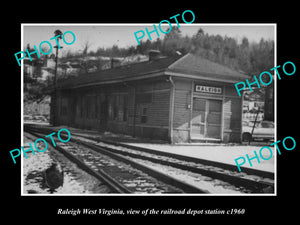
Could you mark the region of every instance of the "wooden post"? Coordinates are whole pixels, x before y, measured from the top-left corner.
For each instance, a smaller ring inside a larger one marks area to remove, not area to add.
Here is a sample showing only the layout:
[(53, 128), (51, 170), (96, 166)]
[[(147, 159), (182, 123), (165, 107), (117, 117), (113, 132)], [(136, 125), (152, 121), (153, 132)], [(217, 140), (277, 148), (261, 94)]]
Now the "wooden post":
[(175, 92), (175, 86), (174, 81), (173, 81), (171, 76), (170, 75), (169, 80), (171, 85), (170, 94), (170, 101), (169, 105), (170, 103), (169, 110), (169, 133), (170, 143), (172, 144), (174, 143), (173, 136), (173, 125), (174, 109)]
[[(251, 135), (251, 139), (253, 135), (253, 134), (257, 119), (260, 109), (260, 107), (258, 107), (258, 109), (255, 119), (254, 124), (252, 128)], [(250, 138), (248, 141), (248, 145), (250, 145)]]

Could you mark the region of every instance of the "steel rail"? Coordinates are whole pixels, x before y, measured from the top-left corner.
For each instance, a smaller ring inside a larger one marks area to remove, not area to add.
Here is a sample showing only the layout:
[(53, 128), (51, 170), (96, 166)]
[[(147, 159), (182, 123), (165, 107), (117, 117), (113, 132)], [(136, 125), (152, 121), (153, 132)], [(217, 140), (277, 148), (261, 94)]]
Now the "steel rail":
[[(141, 159), (146, 160), (180, 169), (189, 171), (207, 176), (227, 182), (228, 182), (236, 186), (241, 186), (246, 188), (257, 193), (264, 193), (263, 189), (271, 187), (274, 190), (274, 184), (269, 182), (257, 181), (245, 178), (227, 174), (205, 169), (190, 166), (168, 161), (134, 153), (128, 152), (125, 150), (123, 151), (108, 147), (102, 146), (101, 147), (97, 146), (96, 148), (101, 148), (107, 151), (107, 154), (113, 154), (124, 155), (128, 157)], [(124, 144), (122, 143), (103, 140), (101, 138), (89, 137), (83, 135), (77, 134), (72, 134), (75, 136), (84, 138), (99, 142), (115, 146), (119, 146), (133, 150), (144, 152), (157, 156), (158, 155), (175, 159), (187, 162), (192, 162), (212, 166), (223, 169), (233, 171), (233, 166), (217, 162), (207, 160), (197, 159), (191, 157), (183, 156), (176, 154), (168, 153), (140, 147)], [(274, 174), (267, 172), (253, 169), (249, 169), (249, 171), (244, 171), (249, 175), (255, 175), (263, 177), (272, 179), (274, 176)], [(95, 144), (91, 144), (77, 139), (80, 143), (87, 145), (91, 148), (95, 148)]]
[(87, 142), (79, 140), (76, 140), (76, 142), (102, 154), (104, 154), (116, 160), (124, 162), (131, 165), (131, 166), (136, 168), (161, 181), (162, 182), (180, 189), (185, 193), (209, 193), (208, 191), (204, 190), (201, 189), (185, 182), (177, 179), (171, 176), (165, 174), (135, 161), (131, 159), (129, 159), (114, 152), (111, 152), (110, 149), (106, 149)]
[[(95, 177), (99, 180), (107, 185), (111, 188), (112, 192), (119, 193), (132, 193), (130, 190), (123, 185), (107, 174), (107, 173), (100, 169), (97, 171), (94, 170), (87, 165), (81, 160), (61, 147), (57, 145), (55, 146), (50, 146), (57, 150), (61, 153), (67, 158), (74, 163), (80, 168), (91, 175)], [(34, 132), (26, 130), (27, 133), (29, 133), (34, 136), (41, 138), (43, 138), (44, 137)], [(49, 143), (47, 140), (46, 141)]]
[[(99, 138), (92, 137), (88, 137), (84, 135), (76, 134), (72, 133), (74, 134), (71, 135), (80, 137), (85, 138), (99, 142), (103, 142), (104, 143), (123, 147), (128, 148), (139, 151), (163, 156), (170, 157), (180, 160), (192, 162), (201, 164), (206, 165), (218, 167), (227, 170), (235, 171), (238, 172), (237, 167), (234, 165), (203, 159), (196, 158), (177, 154), (165, 152), (154, 150), (147, 148), (130, 145), (123, 143), (110, 141)], [(274, 173), (250, 168), (243, 167), (243, 172), (249, 175), (255, 175), (274, 180)], [(44, 132), (53, 130), (45, 128), (27, 127), (27, 129), (35, 129), (44, 130)]]
[[(160, 172), (142, 164), (141, 164), (117, 154), (103, 148), (87, 142), (76, 139), (76, 140), (72, 139), (68, 142), (74, 142), (72, 143), (80, 144), (89, 148), (90, 149), (102, 154), (106, 155), (118, 161), (125, 162), (123, 163), (129, 164), (133, 167), (147, 174), (164, 183), (179, 189), (186, 193), (209, 193), (208, 191), (204, 190), (192, 185)], [(56, 145), (56, 149), (62, 152), (65, 156), (69, 158), (77, 164), (78, 163), (86, 170), (90, 170), (91, 173), (97, 176), (97, 172), (91, 169), (84, 163), (79, 159), (66, 151), (62, 148)], [(42, 138), (42, 136), (37, 134), (32, 131), (28, 131), (31, 129), (26, 129), (26, 132), (30, 133), (34, 133), (33, 135), (37, 136)], [(101, 173), (101, 175), (105, 180), (109, 177), (111, 177), (102, 171), (104, 173), (104, 177)], [(44, 130), (45, 133), (50, 130)], [(117, 181), (116, 181), (114, 182), (119, 183)], [(128, 189), (128, 193), (130, 192)]]
[(196, 173), (206, 176), (207, 176), (227, 182), (236, 186), (242, 186), (253, 191), (258, 192), (256, 191), (261, 191), (266, 188), (270, 187), (274, 188), (274, 184), (265, 182), (251, 180), (249, 179), (236, 176), (218, 172), (201, 168), (194, 167), (164, 160), (151, 157), (133, 153), (124, 151), (117, 150), (112, 148), (102, 146), (100, 147), (112, 152), (134, 158), (138, 158), (144, 160), (146, 160), (163, 165), (169, 166), (180, 169)]

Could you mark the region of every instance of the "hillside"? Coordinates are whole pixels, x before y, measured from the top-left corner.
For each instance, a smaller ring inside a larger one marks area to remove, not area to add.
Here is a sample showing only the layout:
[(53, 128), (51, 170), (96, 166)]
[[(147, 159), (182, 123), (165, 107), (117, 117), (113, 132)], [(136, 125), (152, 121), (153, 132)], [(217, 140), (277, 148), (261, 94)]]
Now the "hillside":
[[(126, 48), (119, 48), (116, 44), (109, 48), (99, 48), (95, 51), (89, 51), (89, 45), (87, 44), (81, 53), (75, 53), (69, 52), (63, 57), (58, 59), (57, 79), (67, 79), (72, 76), (79, 76), (90, 73), (109, 68), (148, 60), (148, 52), (153, 49), (158, 50), (165, 56), (172, 56), (178, 51), (184, 54), (191, 52), (201, 56), (209, 60), (226, 66), (234, 70), (243, 72), (250, 75), (256, 75), (264, 71), (274, 67), (274, 41), (261, 39), (259, 43), (250, 43), (245, 36), (239, 44), (236, 39), (225, 36), (215, 35), (210, 35), (200, 28), (192, 37), (182, 36), (180, 29), (174, 27), (171, 32), (165, 35), (163, 39), (157, 39), (152, 41), (148, 40), (136, 46), (130, 46)], [(36, 74), (31, 74), (24, 73), (24, 114), (26, 109), (26, 113), (31, 114), (47, 114), (45, 109), (49, 109), (49, 98), (50, 91), (49, 86), (53, 85), (55, 63), (53, 55), (39, 60), (44, 61), (35, 65), (40, 65), (40, 69), (35, 69)], [(45, 105), (40, 108), (36, 106), (40, 104)], [(28, 65), (30, 68), (35, 66)]]

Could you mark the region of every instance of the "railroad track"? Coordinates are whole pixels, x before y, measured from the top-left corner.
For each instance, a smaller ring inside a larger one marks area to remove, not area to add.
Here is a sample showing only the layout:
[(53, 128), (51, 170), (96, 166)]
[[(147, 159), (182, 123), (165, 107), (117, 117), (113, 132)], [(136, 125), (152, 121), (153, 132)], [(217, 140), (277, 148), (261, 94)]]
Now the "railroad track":
[[(63, 194), (67, 193), (68, 194), (105, 193), (110, 193), (114, 191), (100, 179), (98, 179), (85, 171), (81, 169), (74, 163), (58, 151), (55, 150), (50, 147), (50, 149), (44, 153), (40, 154), (36, 151), (34, 156), (31, 152), (27, 152), (28, 159), (23, 161), (23, 175), (24, 179), (23, 194), (47, 194), (52, 193)], [(45, 171), (50, 168), (54, 164), (59, 165), (60, 168), (63, 168), (63, 181), (62, 186), (56, 189), (52, 189), (48, 186), (46, 182)], [(32, 143), (38, 138), (28, 133), (24, 133), (24, 143)], [(38, 149), (42, 149), (46, 146), (42, 141), (36, 144)], [(23, 147), (26, 149), (30, 148), (30, 146), (25, 144)]]
[[(113, 153), (118, 154), (125, 156), (130, 159), (139, 159), (141, 163), (146, 164), (150, 164), (147, 162), (151, 162), (158, 166), (162, 165), (190, 172), (226, 182), (241, 188), (241, 191), (252, 193), (263, 193), (270, 192), (274, 189), (274, 185), (273, 180), (268, 177), (261, 176), (250, 174), (242, 173), (227, 169), (222, 168), (215, 166), (205, 164), (197, 162), (192, 162), (188, 160), (178, 159), (177, 155), (169, 154), (165, 154), (161, 155), (157, 151), (149, 153), (150, 152), (142, 152), (141, 149), (132, 149), (131, 146), (119, 146), (111, 142), (107, 143), (107, 141), (91, 138), (95, 141), (97, 141), (96, 145), (108, 151)], [(81, 139), (81, 144), (86, 145), (91, 145), (93, 144), (84, 141), (84, 139)]]
[[(229, 165), (206, 160), (196, 159), (189, 157), (146, 149), (108, 141), (93, 137), (89, 137), (82, 135), (72, 134), (72, 138), (79, 144), (92, 149), (97, 152), (106, 151), (105, 154), (112, 155), (115, 157), (121, 157), (125, 160), (137, 163), (137, 161), (142, 165), (147, 165), (153, 168), (166, 168), (161, 172), (165, 174), (170, 174), (179, 173), (186, 174), (186, 176), (190, 175), (193, 177), (202, 176), (200, 179), (213, 182), (218, 181), (222, 181), (219, 185), (233, 185), (235, 190), (237, 190), (243, 193), (273, 193), (274, 189), (274, 178), (272, 173), (270, 173), (249, 169), (245, 172), (241, 173), (241, 172), (234, 171), (234, 167)], [(200, 188), (204, 193), (207, 192), (204, 188)], [(44, 132), (49, 132), (49, 130), (44, 130)]]
[[(74, 163), (80, 168), (98, 179), (110, 187), (113, 193), (207, 193), (207, 191), (198, 188), (194, 186), (152, 169), (151, 168), (124, 157), (107, 151), (91, 144), (84, 143), (78, 140), (74, 140), (67, 143), (62, 143), (56, 142), (56, 147), (53, 147)], [(31, 131), (25, 131), (38, 138), (43, 138), (44, 136), (39, 133)]]

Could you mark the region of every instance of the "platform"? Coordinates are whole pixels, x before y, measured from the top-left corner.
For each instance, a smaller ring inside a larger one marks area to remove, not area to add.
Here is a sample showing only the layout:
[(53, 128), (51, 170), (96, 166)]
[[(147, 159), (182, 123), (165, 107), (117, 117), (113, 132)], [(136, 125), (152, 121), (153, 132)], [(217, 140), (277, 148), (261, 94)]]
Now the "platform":
[[(248, 154), (250, 158), (254, 156), (254, 150), (259, 154), (260, 146), (235, 145), (213, 144), (198, 144), (193, 143), (189, 145), (175, 145), (159, 144), (137, 143), (129, 143), (125, 143), (128, 144), (140, 147), (147, 148), (159, 151), (182, 155), (197, 158), (224, 163), (234, 165), (236, 165), (234, 160), (239, 157), (247, 157), (244, 155)], [(265, 171), (274, 173), (275, 169), (274, 161), (275, 163), (274, 156), (269, 160), (260, 160), (259, 164), (256, 159), (251, 160), (253, 165), (252, 168), (247, 161), (242, 167), (241, 165), (241, 171), (243, 167), (245, 167)], [(265, 158), (269, 158), (266, 155)]]

